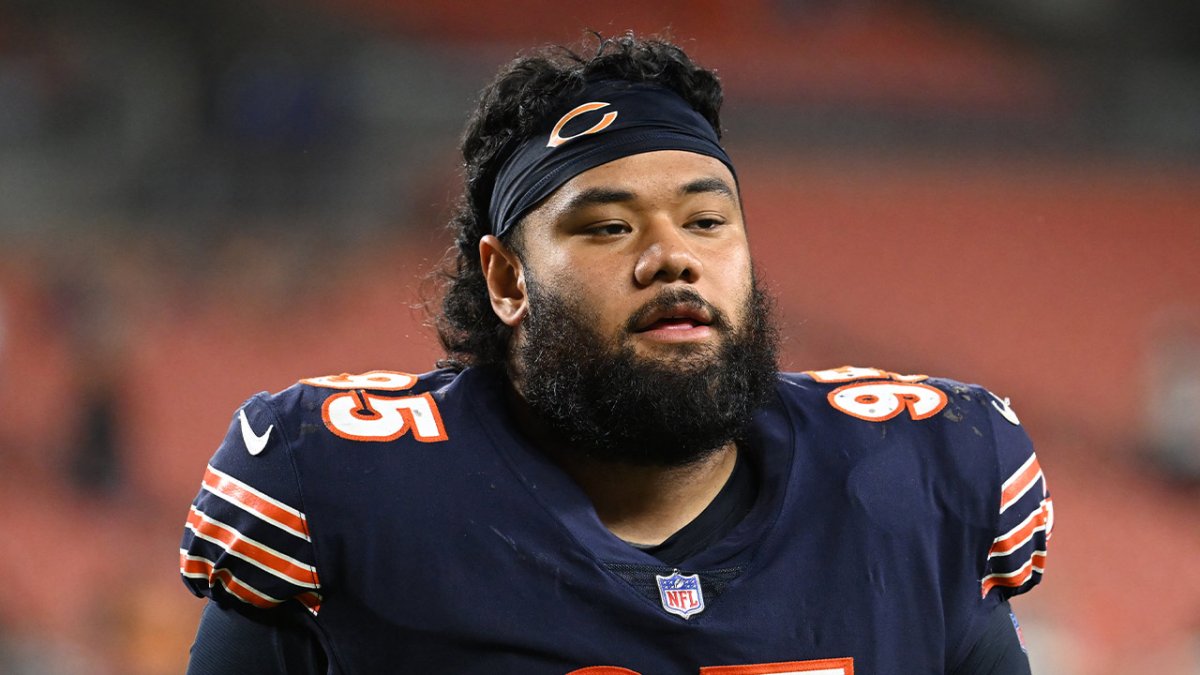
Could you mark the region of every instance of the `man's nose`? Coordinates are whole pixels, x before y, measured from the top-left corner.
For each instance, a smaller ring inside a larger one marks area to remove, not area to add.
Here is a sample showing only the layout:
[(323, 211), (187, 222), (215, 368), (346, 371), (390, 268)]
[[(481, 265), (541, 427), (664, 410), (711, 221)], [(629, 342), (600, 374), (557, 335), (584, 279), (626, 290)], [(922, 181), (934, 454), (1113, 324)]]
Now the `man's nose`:
[(647, 227), (645, 234), (645, 244), (634, 270), (636, 282), (642, 286), (648, 286), (656, 282), (668, 283), (679, 281), (694, 283), (699, 279), (702, 269), (701, 262), (686, 241), (686, 231), (676, 224), (664, 222), (659, 222)]

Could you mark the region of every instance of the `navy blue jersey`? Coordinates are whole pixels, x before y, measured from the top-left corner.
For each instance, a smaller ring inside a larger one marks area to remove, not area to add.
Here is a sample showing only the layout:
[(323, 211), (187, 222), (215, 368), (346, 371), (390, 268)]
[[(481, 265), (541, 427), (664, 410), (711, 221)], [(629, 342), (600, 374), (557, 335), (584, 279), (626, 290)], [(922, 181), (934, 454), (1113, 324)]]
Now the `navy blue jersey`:
[(754, 508), (723, 539), (672, 568), (608, 532), (580, 489), (514, 429), (506, 409), (504, 379), (489, 370), (439, 371), (420, 376), (386, 371), (308, 379), (278, 394), (253, 396), (237, 413), (190, 511), (180, 553), (183, 578), (193, 592), (228, 606), (283, 611), (301, 607), (338, 673), (408, 672), (569, 674), (692, 673), (727, 675), (804, 672), (824, 675), (945, 673), (961, 662), (984, 629), (993, 608), (1040, 581), (1052, 519), (1051, 503), (1032, 446), (1007, 402), (976, 386), (872, 369), (848, 367), (779, 376), (777, 392), (740, 443), (760, 482)]

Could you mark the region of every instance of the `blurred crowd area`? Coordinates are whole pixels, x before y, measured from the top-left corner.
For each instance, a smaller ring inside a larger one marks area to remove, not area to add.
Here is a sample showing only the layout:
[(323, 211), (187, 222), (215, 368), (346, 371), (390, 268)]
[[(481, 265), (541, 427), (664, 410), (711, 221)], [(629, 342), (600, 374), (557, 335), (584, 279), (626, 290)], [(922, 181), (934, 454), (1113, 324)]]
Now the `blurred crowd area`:
[(1200, 92), (1200, 6), (1186, 0), (939, 1), (797, 0), (571, 3), (525, 0), (502, 3), (434, 3), (400, 0), (150, 2), (146, 0), (0, 0), (0, 580), (0, 673), (181, 673), (202, 604), (177, 581), (177, 540), (205, 464), (241, 401), (257, 391), (283, 389), (300, 377), (375, 369), (427, 371), (439, 355), (426, 307), (437, 302), (433, 274), (450, 242), (443, 228), (458, 188), (457, 136), (481, 86), (515, 52), (545, 43), (579, 44), (583, 31), (669, 33), (726, 83), (725, 140), (737, 164), (758, 265), (779, 300), (788, 369), (863, 365), (977, 381), (1010, 398), (1038, 446), (1059, 519), (1044, 584), (1016, 604), (1037, 672), (1059, 674), (1200, 673)]

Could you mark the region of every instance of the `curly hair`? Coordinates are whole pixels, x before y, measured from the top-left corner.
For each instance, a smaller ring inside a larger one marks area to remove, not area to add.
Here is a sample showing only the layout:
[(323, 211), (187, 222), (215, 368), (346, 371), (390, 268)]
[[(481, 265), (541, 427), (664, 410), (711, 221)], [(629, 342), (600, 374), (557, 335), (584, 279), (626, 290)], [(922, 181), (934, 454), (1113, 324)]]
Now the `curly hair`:
[[(511, 61), (481, 93), (477, 107), (468, 121), (460, 145), (464, 163), (464, 186), (448, 226), (456, 238), (438, 275), (444, 287), (440, 314), (433, 318), (446, 356), (437, 365), (454, 368), (502, 364), (507, 356), (512, 329), (500, 321), (492, 310), (478, 252), (479, 240), (491, 231), (488, 213), (492, 190), (500, 168), (515, 149), (546, 118), (560, 109), (564, 102), (581, 92), (589, 79), (605, 78), (654, 83), (674, 91), (706, 119), (720, 138), (721, 132), (719, 114), (723, 96), (717, 74), (694, 63), (680, 47), (660, 38), (640, 39), (630, 33), (606, 39), (594, 33), (595, 48), (590, 58), (564, 46), (547, 47)], [(501, 238), (520, 257), (520, 224)]]

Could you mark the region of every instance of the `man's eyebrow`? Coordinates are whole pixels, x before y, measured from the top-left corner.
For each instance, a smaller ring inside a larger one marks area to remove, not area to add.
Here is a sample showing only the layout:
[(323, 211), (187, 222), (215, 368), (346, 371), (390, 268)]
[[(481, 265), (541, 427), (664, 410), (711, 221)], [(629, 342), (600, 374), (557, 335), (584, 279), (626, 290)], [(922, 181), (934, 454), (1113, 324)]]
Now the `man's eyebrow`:
[(632, 201), (636, 199), (636, 194), (628, 190), (600, 187), (594, 187), (582, 191), (570, 199), (563, 210), (572, 211), (591, 206)]
[(736, 200), (736, 196), (734, 190), (724, 181), (719, 178), (713, 177), (707, 177), (694, 180), (680, 187), (679, 194), (684, 195), (711, 192), (722, 194), (732, 199)]

